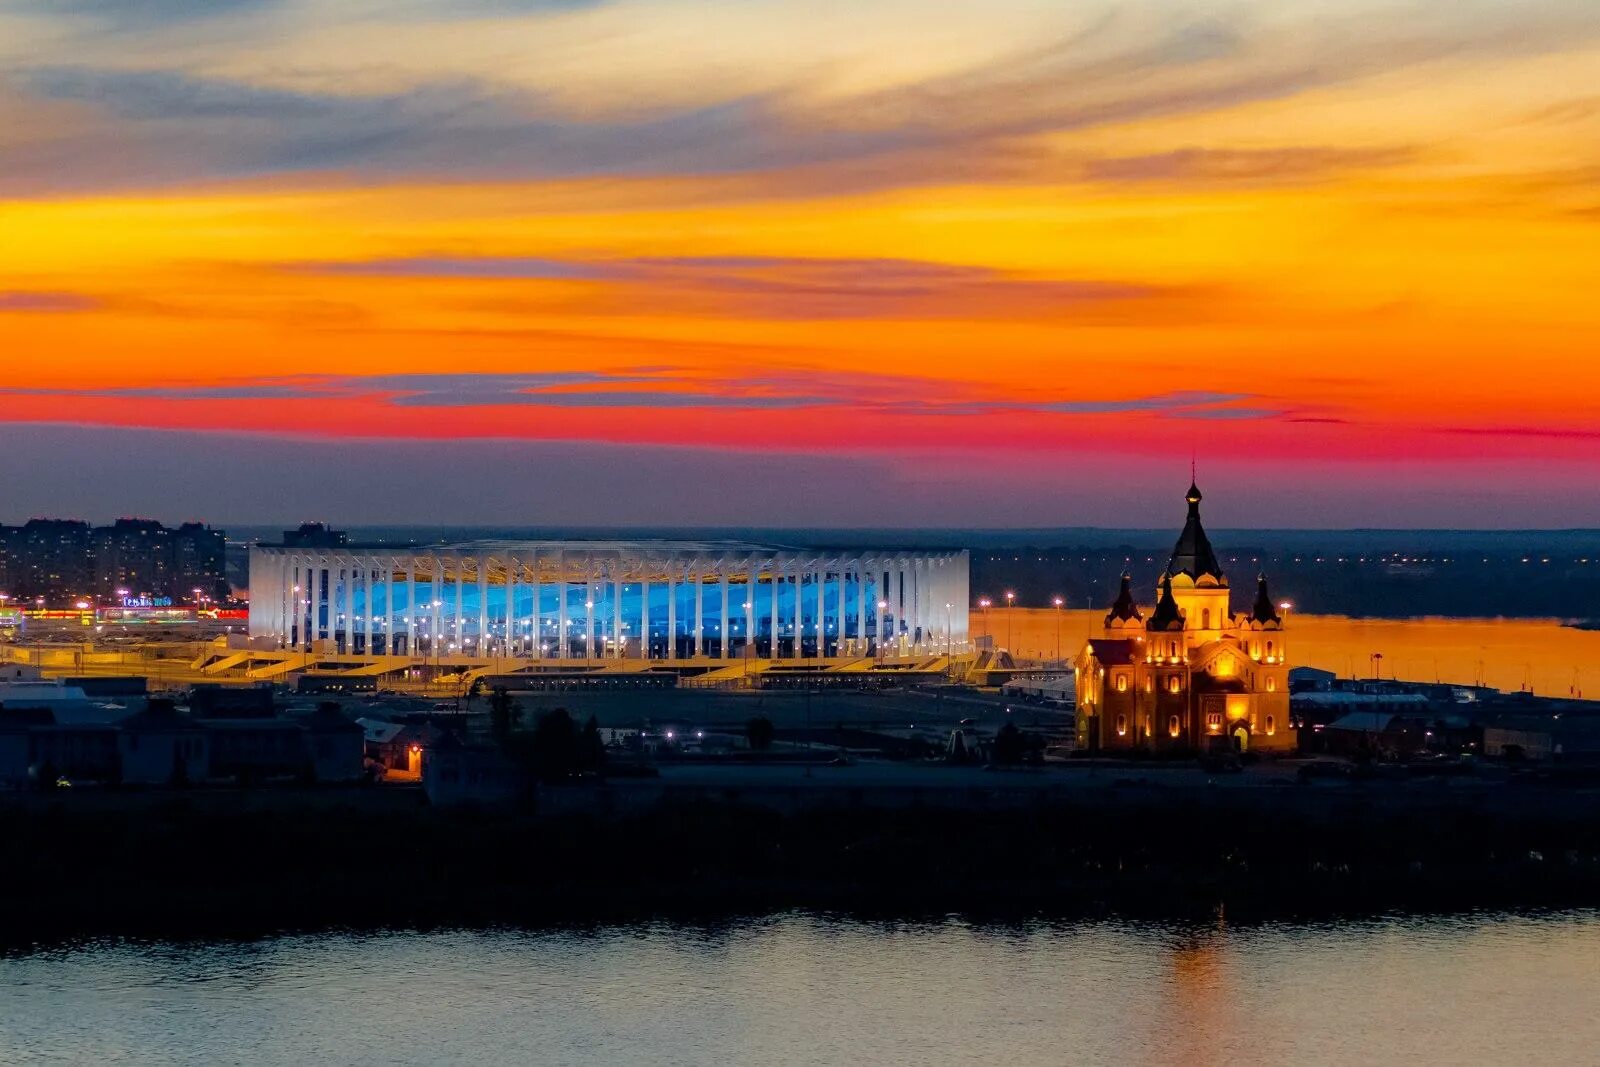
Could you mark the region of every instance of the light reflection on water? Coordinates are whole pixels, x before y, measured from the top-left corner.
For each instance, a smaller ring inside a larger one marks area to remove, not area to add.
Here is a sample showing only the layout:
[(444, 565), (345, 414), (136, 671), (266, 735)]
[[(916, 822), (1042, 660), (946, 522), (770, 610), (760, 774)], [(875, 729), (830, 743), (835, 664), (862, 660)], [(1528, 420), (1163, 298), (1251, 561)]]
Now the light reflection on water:
[[(1385, 657), (1377, 666), (1385, 677), (1469, 685), (1478, 682), (1514, 693), (1527, 682), (1539, 695), (1565, 697), (1578, 688), (1586, 699), (1600, 699), (1600, 630), (1580, 630), (1550, 619), (1472, 619), (1460, 618), (1364, 619), (1290, 612), (1286, 637), (1292, 664), (1318, 667), (1345, 676), (1371, 677), (1375, 664), (1370, 655), (1377, 651)], [(971, 622), (974, 634), (987, 632), (1025, 656), (1075, 655), (1086, 636), (1099, 633), (1106, 611), (1064, 610), (1059, 619), (1049, 609), (991, 608), (987, 621), (975, 610)], [(1234, 607), (1239, 608), (1240, 593), (1235, 590)]]
[(708, 927), (661, 924), (585, 930), (292, 936), (247, 943), (86, 945), (0, 958), (0, 1062), (245, 1063), (706, 1064), (1173, 1063), (1595, 1062), (1600, 1050), (1600, 911), (1537, 917), (1404, 918), (1323, 925), (1186, 928), (1145, 923), (1087, 922), (973, 926), (962, 921), (910, 924), (876, 923), (795, 914)]

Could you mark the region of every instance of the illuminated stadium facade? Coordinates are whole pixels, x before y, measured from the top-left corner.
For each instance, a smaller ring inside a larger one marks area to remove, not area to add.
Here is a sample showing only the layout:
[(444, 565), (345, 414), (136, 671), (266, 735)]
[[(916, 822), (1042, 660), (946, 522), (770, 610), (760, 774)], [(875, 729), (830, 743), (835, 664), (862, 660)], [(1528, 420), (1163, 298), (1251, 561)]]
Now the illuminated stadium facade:
[(344, 545), (329, 547), (265, 546), (253, 548), (250, 563), (252, 645), (365, 656), (513, 657), (534, 660), (800, 659), (955, 653), (968, 649), (968, 554), (964, 551), (839, 550), (789, 548), (734, 542), (620, 541), (476, 541), (420, 548)]

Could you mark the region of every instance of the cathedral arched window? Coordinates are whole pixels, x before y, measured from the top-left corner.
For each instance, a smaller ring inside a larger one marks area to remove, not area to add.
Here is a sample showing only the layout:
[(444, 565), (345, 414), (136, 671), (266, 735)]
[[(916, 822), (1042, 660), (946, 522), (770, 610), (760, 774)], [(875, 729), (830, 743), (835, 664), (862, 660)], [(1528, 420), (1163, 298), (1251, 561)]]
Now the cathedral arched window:
[(1264, 723), (1264, 728), (1266, 735), (1271, 736), (1275, 735), (1275, 720), (1273, 715), (1266, 715)]
[(1174, 715), (1169, 718), (1168, 728), (1170, 737), (1176, 738), (1180, 736), (1181, 730), (1181, 724), (1178, 716)]
[(1168, 691), (1175, 694), (1180, 692), (1182, 687), (1181, 679), (1175, 675), (1168, 680)]
[(1128, 683), (1128, 677), (1124, 674), (1118, 674), (1116, 678), (1116, 689), (1119, 693), (1127, 691)]
[(1118, 737), (1125, 736), (1127, 731), (1127, 719), (1126, 715), (1118, 715), (1116, 719), (1115, 727)]
[(1270, 693), (1276, 692), (1276, 679), (1273, 677), (1269, 677), (1266, 682), (1266, 690)]

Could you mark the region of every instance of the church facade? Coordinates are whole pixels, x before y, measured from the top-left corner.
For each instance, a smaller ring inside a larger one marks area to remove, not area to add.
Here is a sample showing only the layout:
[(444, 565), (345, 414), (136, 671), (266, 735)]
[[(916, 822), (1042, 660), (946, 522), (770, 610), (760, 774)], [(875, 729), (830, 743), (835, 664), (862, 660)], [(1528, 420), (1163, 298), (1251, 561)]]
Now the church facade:
[(1265, 576), (1259, 576), (1253, 602), (1247, 611), (1233, 613), (1229, 583), (1200, 521), (1200, 490), (1192, 484), (1187, 495), (1188, 519), (1158, 584), (1155, 603), (1148, 613), (1136, 603), (1129, 575), (1123, 575), (1120, 592), (1105, 618), (1102, 636), (1089, 639), (1076, 661), (1078, 749), (1111, 755), (1144, 752), (1172, 754), (1242, 751), (1282, 754), (1294, 752), (1298, 741), (1289, 719), (1288, 667), (1284, 620), (1271, 598)]

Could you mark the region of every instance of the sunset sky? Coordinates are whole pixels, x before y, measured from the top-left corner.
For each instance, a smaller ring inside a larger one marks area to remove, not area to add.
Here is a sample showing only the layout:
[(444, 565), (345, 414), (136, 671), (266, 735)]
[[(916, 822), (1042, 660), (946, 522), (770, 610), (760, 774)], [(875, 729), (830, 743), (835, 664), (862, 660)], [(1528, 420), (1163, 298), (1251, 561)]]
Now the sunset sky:
[(680, 0), (0, 0), (0, 521), (45, 514), (267, 521), (839, 525), (1170, 525), (1195, 457), (1216, 526), (1600, 526), (1600, 6), (1591, 0), (1142, 3)]

